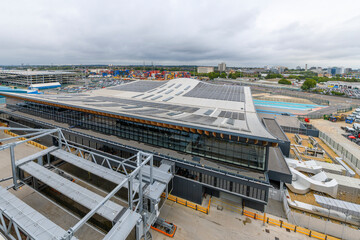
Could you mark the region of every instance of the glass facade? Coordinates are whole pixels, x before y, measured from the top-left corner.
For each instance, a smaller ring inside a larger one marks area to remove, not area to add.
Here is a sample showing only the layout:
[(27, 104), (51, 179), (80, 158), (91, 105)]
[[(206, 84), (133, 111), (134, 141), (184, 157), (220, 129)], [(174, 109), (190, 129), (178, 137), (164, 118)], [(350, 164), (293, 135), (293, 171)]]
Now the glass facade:
[(222, 136), (218, 134), (216, 136), (195, 133), (141, 123), (83, 112), (36, 103), (22, 101), (13, 99), (8, 104), (9, 107), (15, 107), (19, 110), (27, 113), (60, 122), (67, 123), (72, 126), (81, 128), (94, 130), (105, 134), (114, 135), (123, 138), (141, 142), (198, 156), (259, 170), (265, 170), (266, 164), (267, 148), (264, 146), (239, 141), (228, 136)]

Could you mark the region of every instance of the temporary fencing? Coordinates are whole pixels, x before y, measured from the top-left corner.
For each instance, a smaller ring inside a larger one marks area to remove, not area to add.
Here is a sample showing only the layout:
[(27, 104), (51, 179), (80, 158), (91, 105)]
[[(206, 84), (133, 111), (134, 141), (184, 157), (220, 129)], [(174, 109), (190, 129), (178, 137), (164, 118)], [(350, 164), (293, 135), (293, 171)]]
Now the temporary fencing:
[[(206, 214), (209, 214), (210, 209), (211, 197), (209, 199), (208, 206), (206, 207), (201, 206), (192, 202), (186, 200), (169, 194), (167, 199), (177, 203), (193, 209), (197, 211), (199, 211)], [(166, 197), (165, 193), (163, 193), (162, 196), (164, 198)]]
[(273, 218), (267, 217), (266, 218), (266, 214), (262, 215), (263, 214), (259, 214), (243, 209), (243, 215), (244, 215), (253, 219), (262, 221), (265, 223), (272, 225), (279, 226), (280, 228), (284, 228), (289, 230), (295, 232), (301, 233), (310, 237), (316, 238), (322, 240), (339, 240), (341, 239), (337, 238), (315, 231), (311, 230), (288, 223), (281, 220), (271, 219)]
[[(47, 149), (47, 147), (43, 145), (33, 141), (30, 141), (26, 142), (36, 147), (43, 149)], [(20, 136), (8, 130), (4, 130), (4, 134), (5, 133), (11, 136), (15, 137)], [(26, 138), (20, 137), (18, 138), (21, 140), (26, 140)]]

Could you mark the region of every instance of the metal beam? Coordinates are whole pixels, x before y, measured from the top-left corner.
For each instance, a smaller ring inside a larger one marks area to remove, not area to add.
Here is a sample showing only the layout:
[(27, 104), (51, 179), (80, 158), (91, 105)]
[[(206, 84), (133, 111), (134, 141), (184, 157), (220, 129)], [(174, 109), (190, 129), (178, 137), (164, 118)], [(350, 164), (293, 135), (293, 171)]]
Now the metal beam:
[(14, 139), (22, 138), (22, 137), (24, 138), (30, 136), (38, 135), (46, 131), (46, 130), (42, 131), (26, 134), (24, 135), (14, 136), (16, 137), (11, 137), (3, 139), (0, 139), (0, 142), (3, 142), (8, 141)]

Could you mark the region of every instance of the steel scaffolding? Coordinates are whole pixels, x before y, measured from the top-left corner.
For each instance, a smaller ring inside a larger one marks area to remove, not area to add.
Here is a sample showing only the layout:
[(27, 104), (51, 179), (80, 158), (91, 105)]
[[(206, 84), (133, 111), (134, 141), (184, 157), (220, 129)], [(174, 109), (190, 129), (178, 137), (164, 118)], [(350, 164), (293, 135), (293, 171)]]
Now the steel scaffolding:
[[(168, 163), (164, 163), (158, 168), (153, 165), (153, 154), (139, 152), (128, 159), (118, 160), (68, 144), (60, 129), (42, 129), (10, 128), (0, 127), (1, 130), (28, 132), (23, 135), (0, 139), (2, 143), (19, 139), (19, 141), (11, 142), (0, 146), (0, 150), (10, 148), (10, 155), (12, 171), (12, 176), (1, 181), (12, 179), (14, 183), (6, 189), (0, 188), (0, 210), (1, 230), (11, 239), (21, 239), (21, 233), (29, 239), (57, 239), (65, 240), (76, 239), (74, 235), (95, 213), (111, 222), (113, 226), (104, 239), (125, 239), (135, 228), (136, 239), (147, 239), (150, 226), (156, 221), (159, 214), (160, 195), (164, 192), (168, 195), (168, 184), (173, 177), (172, 168)], [(21, 186), (30, 182), (36, 191), (41, 184), (52, 188), (63, 195), (90, 210), (81, 220), (67, 230), (65, 230), (58, 226), (7, 191), (10, 187), (16, 190)], [(68, 163), (117, 185), (105, 198), (77, 184), (53, 171), (52, 158)], [(45, 136), (56, 136), (57, 140), (56, 146), (49, 147), (39, 152), (16, 161), (14, 147), (20, 144), (28, 142)], [(128, 192), (127, 206), (121, 206), (111, 200), (119, 190), (125, 188)], [(9, 229), (13, 226), (15, 230), (15, 237)], [(29, 212), (34, 217), (26, 217)], [(42, 228), (35, 228), (41, 223)], [(52, 232), (48, 229), (57, 229)]]

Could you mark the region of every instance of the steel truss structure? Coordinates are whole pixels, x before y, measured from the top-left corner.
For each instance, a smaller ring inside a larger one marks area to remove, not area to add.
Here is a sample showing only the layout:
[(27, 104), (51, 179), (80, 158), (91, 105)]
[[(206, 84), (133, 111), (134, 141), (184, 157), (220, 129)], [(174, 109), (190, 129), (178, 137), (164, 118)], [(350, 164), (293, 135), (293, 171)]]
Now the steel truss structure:
[[(159, 214), (159, 205), (160, 197), (163, 192), (168, 193), (168, 184), (174, 175), (171, 171), (172, 167), (164, 163), (161, 169), (153, 166), (153, 155), (148, 153), (140, 152), (127, 159), (118, 160), (71, 145), (66, 140), (60, 128), (54, 129), (44, 129), (10, 128), (0, 127), (0, 131), (4, 130), (28, 132), (20, 136), (11, 137), (0, 140), (3, 143), (19, 138), (23, 140), (0, 145), (0, 150), (10, 148), (10, 153), (12, 172), (12, 177), (5, 178), (0, 181), (13, 179), (13, 184), (6, 189), (0, 188), (1, 195), (0, 200), (0, 229), (11, 239), (20, 239), (24, 236), (28, 239), (52, 239), (71, 240), (76, 239), (75, 234), (90, 218), (97, 214), (112, 222), (112, 228), (103, 239), (125, 239), (135, 229), (137, 239), (143, 238), (147, 239), (150, 226), (156, 221)], [(6, 190), (12, 188), (16, 190), (22, 185), (28, 183), (29, 178), (32, 179), (33, 186), (36, 190), (40, 182), (54, 189), (90, 210), (80, 221), (66, 231), (58, 226)], [(116, 184), (115, 188), (104, 198), (76, 184), (52, 171), (51, 156), (74, 165), (105, 179), (109, 175), (108, 179)], [(15, 161), (15, 146), (49, 135), (57, 138), (57, 146), (53, 146), (19, 160)], [(128, 189), (127, 207), (123, 207), (109, 200), (122, 188)], [(30, 177), (24, 177), (25, 171)], [(53, 228), (57, 231), (48, 231)], [(31, 213), (33, 217), (27, 217)], [(39, 225), (42, 227), (39, 232)]]

